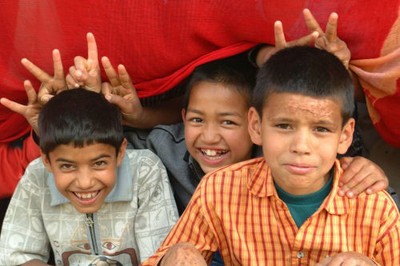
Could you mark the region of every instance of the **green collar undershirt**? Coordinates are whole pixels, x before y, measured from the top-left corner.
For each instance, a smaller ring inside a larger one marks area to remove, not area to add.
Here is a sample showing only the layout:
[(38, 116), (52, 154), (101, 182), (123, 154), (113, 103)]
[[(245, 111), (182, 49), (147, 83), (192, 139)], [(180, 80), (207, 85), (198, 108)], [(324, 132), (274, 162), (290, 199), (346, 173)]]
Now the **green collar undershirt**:
[(327, 183), (319, 190), (313, 193), (305, 195), (293, 195), (288, 193), (281, 188), (275, 183), (276, 190), (280, 198), (285, 202), (288, 207), (292, 217), (294, 220), (298, 228), (319, 208), (324, 200), (329, 194), (331, 190), (333, 179), (333, 171), (331, 171), (330, 177)]

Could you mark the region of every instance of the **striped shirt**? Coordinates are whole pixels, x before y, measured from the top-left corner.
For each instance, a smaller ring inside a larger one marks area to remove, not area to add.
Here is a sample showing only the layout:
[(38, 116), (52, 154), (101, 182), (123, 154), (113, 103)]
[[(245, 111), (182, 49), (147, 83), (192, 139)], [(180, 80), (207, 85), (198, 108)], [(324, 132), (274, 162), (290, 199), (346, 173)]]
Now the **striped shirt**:
[(337, 196), (339, 175), (341, 171), (338, 161), (335, 165), (335, 172), (332, 190), (317, 211), (298, 228), (292, 218), (286, 205), (278, 196), (268, 167), (263, 158), (257, 158), (220, 169), (205, 176), (199, 185), (186, 210), (155, 255), (154, 255), (142, 265), (155, 265), (171, 245), (180, 242), (192, 242), (209, 263), (214, 252), (219, 250), (226, 265), (313, 265), (324, 258), (341, 252), (352, 251), (362, 253), (381, 265), (400, 265), (400, 217), (398, 209), (390, 196), (384, 191), (369, 195), (364, 193), (353, 199)]

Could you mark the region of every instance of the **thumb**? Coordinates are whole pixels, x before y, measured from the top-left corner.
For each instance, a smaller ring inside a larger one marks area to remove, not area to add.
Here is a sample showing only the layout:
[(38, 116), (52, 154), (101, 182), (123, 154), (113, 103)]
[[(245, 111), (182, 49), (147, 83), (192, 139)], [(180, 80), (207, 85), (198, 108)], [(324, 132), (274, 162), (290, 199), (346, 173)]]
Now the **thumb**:
[(125, 113), (129, 113), (128, 109), (128, 105), (125, 99), (122, 97), (121, 96), (109, 93), (105, 95), (105, 98), (111, 103), (115, 105), (119, 108), (121, 112)]

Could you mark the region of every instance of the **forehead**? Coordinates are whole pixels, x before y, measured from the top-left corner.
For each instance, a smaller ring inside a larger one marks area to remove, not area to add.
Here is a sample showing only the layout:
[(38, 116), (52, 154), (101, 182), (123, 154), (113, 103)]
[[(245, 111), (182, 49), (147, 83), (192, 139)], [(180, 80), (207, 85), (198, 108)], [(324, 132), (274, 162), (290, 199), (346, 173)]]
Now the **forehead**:
[(80, 161), (85, 162), (85, 161), (94, 160), (103, 157), (116, 157), (116, 150), (112, 145), (100, 143), (96, 143), (85, 145), (81, 147), (77, 146), (72, 143), (65, 145), (66, 144), (59, 145), (52, 151), (48, 154), (51, 161), (56, 160), (62, 160), (62, 159), (79, 162)]
[(331, 98), (317, 98), (298, 94), (288, 93), (272, 93), (268, 98), (264, 106), (263, 111), (263, 115), (266, 115), (267, 117), (285, 115), (291, 117), (305, 117), (317, 119), (336, 119), (341, 118), (341, 106), (338, 100)]
[(189, 99), (188, 104), (188, 109), (195, 106), (198, 107), (207, 107), (220, 106), (224, 105), (225, 107), (229, 106), (230, 108), (237, 109), (242, 109), (244, 105), (247, 110), (249, 103), (249, 97), (242, 93), (237, 89), (230, 85), (226, 85), (222, 83), (218, 83), (203, 81), (196, 84), (191, 90)]

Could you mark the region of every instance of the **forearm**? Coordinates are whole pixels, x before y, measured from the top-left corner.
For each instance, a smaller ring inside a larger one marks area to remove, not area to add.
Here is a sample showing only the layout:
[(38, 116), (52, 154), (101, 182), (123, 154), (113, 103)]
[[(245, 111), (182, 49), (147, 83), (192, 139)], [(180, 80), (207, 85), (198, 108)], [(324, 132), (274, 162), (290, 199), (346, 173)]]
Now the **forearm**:
[(21, 265), (24, 266), (40, 266), (45, 265), (46, 265), (46, 266), (50, 264), (48, 264), (36, 259), (32, 260), (31, 260)]
[(143, 107), (143, 112), (139, 118), (124, 114), (123, 115), (125, 123), (128, 126), (141, 129), (148, 129), (160, 124), (172, 124), (177, 123), (182, 121), (181, 116), (181, 110), (182, 106), (181, 102), (183, 97), (179, 97), (167, 101), (164, 103), (156, 106), (148, 107)]

